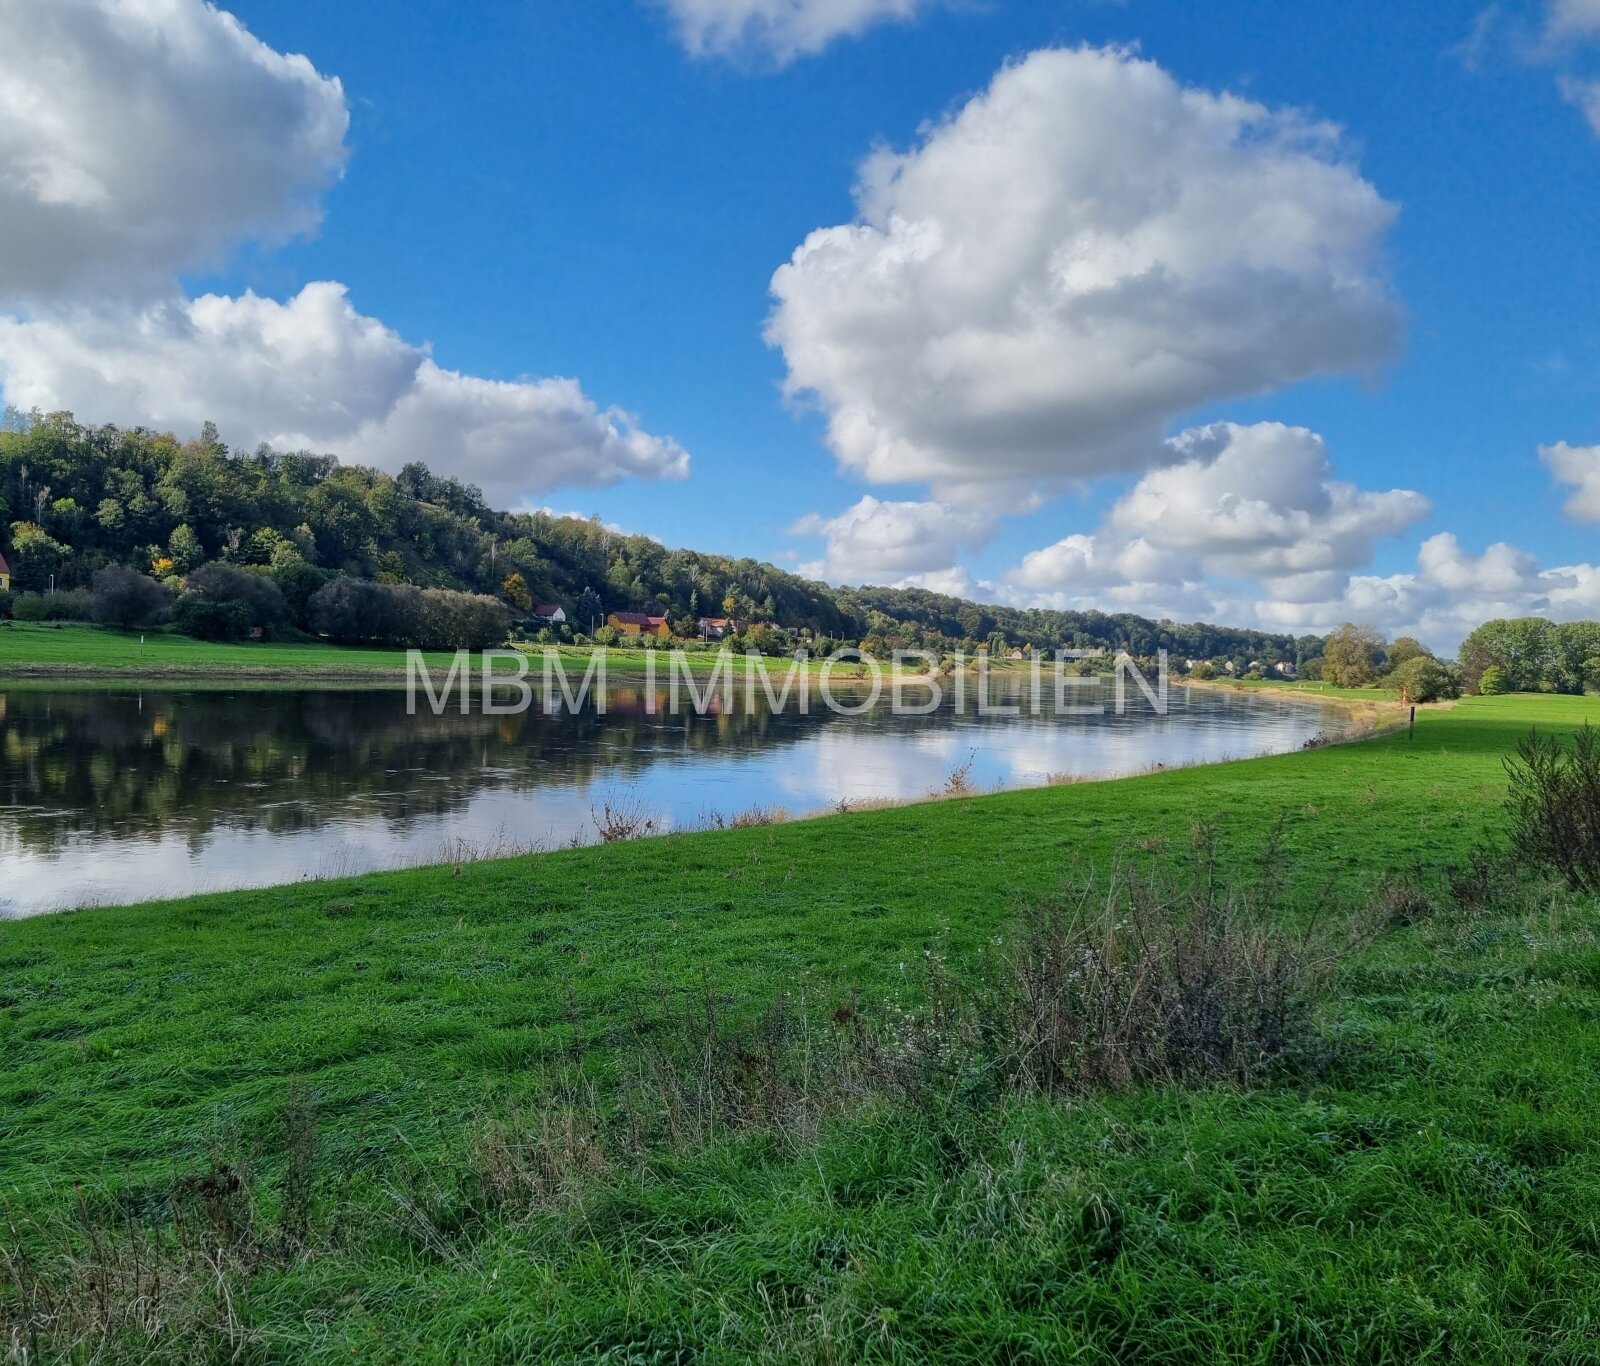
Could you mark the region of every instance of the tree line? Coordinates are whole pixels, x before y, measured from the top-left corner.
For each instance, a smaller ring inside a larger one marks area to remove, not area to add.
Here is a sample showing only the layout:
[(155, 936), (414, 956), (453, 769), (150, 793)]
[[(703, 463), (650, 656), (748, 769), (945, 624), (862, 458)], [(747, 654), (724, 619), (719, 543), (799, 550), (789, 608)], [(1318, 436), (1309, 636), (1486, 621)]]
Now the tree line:
[[(595, 520), (493, 510), (474, 486), (434, 474), (419, 460), (391, 474), (318, 453), (231, 450), (209, 423), (193, 441), (143, 429), (81, 425), (70, 415), (7, 412), (0, 428), (0, 543), (23, 593), (68, 593), (52, 606), (29, 603), (29, 612), (86, 613), (96, 573), (113, 567), (136, 573), (162, 587), (179, 628), (225, 634), (256, 630), (336, 635), (340, 638), (407, 640), (447, 614), (441, 599), (416, 596), (441, 591), (493, 599), (512, 626), (525, 625), (536, 602), (563, 606), (572, 631), (590, 635), (611, 610), (641, 610), (665, 615), (676, 634), (694, 636), (701, 615), (774, 623), (879, 652), (900, 648), (1096, 648), (1232, 662), (1302, 662), (1321, 653), (1321, 639), (1097, 612), (1062, 612), (986, 605), (918, 589), (829, 586), (754, 560), (667, 547), (649, 537), (622, 534)], [(350, 636), (352, 588), (320, 596), (337, 579), (400, 589), (383, 600), (381, 636)], [(281, 615), (270, 593), (232, 599), (243, 611), (227, 608), (201, 572), (218, 566), (271, 582), (283, 600)], [(455, 603), (456, 611), (489, 621), (488, 607)], [(270, 607), (272, 620), (243, 620)]]

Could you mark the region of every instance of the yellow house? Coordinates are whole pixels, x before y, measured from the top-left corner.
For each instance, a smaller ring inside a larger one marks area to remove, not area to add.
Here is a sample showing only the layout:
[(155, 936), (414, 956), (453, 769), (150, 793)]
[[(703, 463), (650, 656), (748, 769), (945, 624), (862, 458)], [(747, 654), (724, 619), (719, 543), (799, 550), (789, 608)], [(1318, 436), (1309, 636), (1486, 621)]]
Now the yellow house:
[(11, 586), (11, 572), (8, 564), (3, 555), (0, 553), (0, 591), (8, 591)]
[(663, 639), (670, 639), (671, 631), (664, 616), (657, 616), (644, 613), (623, 611), (609, 613), (605, 623), (624, 635), (635, 636), (647, 634)]

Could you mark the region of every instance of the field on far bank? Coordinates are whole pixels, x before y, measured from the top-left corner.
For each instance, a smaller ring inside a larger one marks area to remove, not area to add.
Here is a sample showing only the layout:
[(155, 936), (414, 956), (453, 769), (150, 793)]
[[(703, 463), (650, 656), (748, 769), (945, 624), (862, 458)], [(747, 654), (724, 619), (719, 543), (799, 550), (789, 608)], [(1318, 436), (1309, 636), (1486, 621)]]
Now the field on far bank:
[[(193, 678), (330, 681), (357, 680), (404, 682), (407, 669), (407, 653), (404, 649), (351, 647), (319, 642), (290, 643), (278, 642), (216, 643), (165, 632), (126, 632), (83, 623), (12, 623), (0, 626), (0, 678), (163, 679)], [(608, 677), (643, 677), (647, 651), (613, 646), (607, 653)], [(551, 647), (571, 668), (584, 669), (592, 652), (585, 647)], [(714, 665), (715, 653), (692, 649), (684, 654), (694, 672), (708, 672)], [(448, 670), (453, 657), (450, 652), (430, 651), (423, 654), (431, 671)], [(543, 645), (518, 644), (533, 655), (532, 672), (537, 677)], [(664, 657), (658, 664), (664, 681), (667, 667)], [(787, 668), (787, 661), (773, 660), (774, 668)]]
[[(281, 678), (356, 678), (384, 676), (405, 680), (406, 654), (403, 650), (344, 647), (321, 643), (256, 642), (233, 644), (201, 641), (187, 636), (160, 632), (126, 632), (82, 623), (12, 623), (0, 628), (0, 677), (110, 677), (151, 678), (197, 676)], [(429, 666), (448, 668), (451, 656), (445, 652), (429, 652)]]
[[(0, 680), (185, 680), (405, 682), (407, 669), (406, 650), (377, 647), (349, 647), (320, 642), (215, 643), (166, 632), (127, 632), (85, 623), (10, 623), (0, 623)], [(1221, 679), (1197, 684), (1174, 675), (1174, 684), (1379, 705), (1397, 703), (1396, 694), (1379, 689), (1343, 689), (1320, 683)], [(634, 682), (644, 677), (651, 651), (614, 645), (607, 650), (607, 678)], [(531, 673), (537, 678), (541, 653), (550, 648), (569, 670), (585, 670), (593, 652), (590, 647), (516, 642), (514, 647), (532, 654)], [(716, 667), (718, 653), (695, 642), (663, 643), (686, 645), (682, 657), (694, 674), (707, 674)], [(997, 659), (985, 665), (995, 678), (1026, 679), (1032, 674), (1029, 662)], [(866, 673), (843, 661), (831, 669), (831, 677), (843, 686)], [(448, 670), (453, 658), (449, 651), (423, 652), (430, 670)], [(767, 667), (779, 676), (790, 668), (792, 660), (771, 657)], [(665, 682), (670, 665), (658, 650), (657, 675)], [(813, 658), (804, 665), (813, 676), (822, 673), (825, 661)], [(879, 664), (886, 679), (896, 672), (889, 660)], [(921, 676), (919, 663), (905, 667), (906, 677)], [(964, 663), (969, 675), (978, 668), (976, 654)], [(1048, 690), (1053, 665), (1046, 663), (1043, 676)], [(742, 657), (736, 657), (735, 670), (743, 668)], [(948, 661), (940, 676), (948, 677)]]
[[(1414, 741), (1402, 734), (1268, 759), (798, 822), (0, 924), (0, 1206), (24, 1222), (0, 1264), (0, 1329), (19, 1323), (4, 1269), (47, 1265), (53, 1238), (81, 1224), (105, 1251), (136, 1226), (160, 1266), (164, 1222), (200, 1199), (209, 1219), (246, 1217), (227, 1191), (250, 1191), (247, 1216), (294, 1235), (239, 1282), (201, 1267), (155, 1349), (106, 1359), (370, 1360), (1348, 1362), (1593, 1360), (1600, 1265), (1600, 1141), (1592, 1123), (1600, 1061), (1600, 918), (1592, 899), (1553, 896), (1458, 915), (1443, 877), (1502, 827), (1503, 758), (1532, 724), (1561, 732), (1600, 713), (1589, 699), (1506, 696), (1422, 713)], [(1163, 863), (1189, 859), (1196, 820), (1214, 827), (1222, 877), (1246, 876), (1276, 858), (1288, 879), (1270, 910), (1286, 935), (1350, 900), (1394, 907), (1346, 966), (1319, 1016), (1321, 1054), (1290, 1085), (1154, 1087), (1051, 1101), (991, 1098), (977, 1077), (937, 1105), (860, 1109), (808, 1139), (730, 1132), (619, 1170), (582, 1126), (694, 1004), (751, 1025), (749, 1067), (760, 1069), (763, 1009), (781, 992), (835, 1023), (917, 1007), (930, 964), (968, 978), (1022, 907), (1105, 869), (1118, 853)]]

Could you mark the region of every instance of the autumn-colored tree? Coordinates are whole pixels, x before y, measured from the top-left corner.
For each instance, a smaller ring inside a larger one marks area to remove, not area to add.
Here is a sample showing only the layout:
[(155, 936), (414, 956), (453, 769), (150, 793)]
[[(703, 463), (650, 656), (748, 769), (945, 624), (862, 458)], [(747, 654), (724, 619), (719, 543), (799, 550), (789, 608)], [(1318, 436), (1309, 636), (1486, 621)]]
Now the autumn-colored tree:
[(1330, 635), (1325, 642), (1323, 676), (1326, 681), (1342, 687), (1364, 687), (1376, 678), (1376, 661), (1383, 654), (1384, 644), (1382, 636), (1372, 627), (1346, 622)]
[(521, 572), (514, 571), (504, 579), (501, 586), (502, 596), (515, 607), (524, 612), (531, 611), (533, 604), (533, 599), (527, 583)]

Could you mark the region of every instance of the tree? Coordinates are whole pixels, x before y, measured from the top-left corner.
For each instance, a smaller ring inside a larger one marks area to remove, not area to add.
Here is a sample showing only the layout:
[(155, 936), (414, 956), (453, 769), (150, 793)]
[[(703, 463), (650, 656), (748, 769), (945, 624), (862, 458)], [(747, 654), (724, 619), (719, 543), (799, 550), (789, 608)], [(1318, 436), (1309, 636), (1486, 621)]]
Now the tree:
[(533, 608), (533, 599), (525, 578), (520, 572), (514, 571), (503, 580), (501, 587), (502, 595), (515, 607), (525, 613)]
[(1402, 636), (1396, 638), (1388, 647), (1386, 653), (1385, 672), (1392, 673), (1411, 660), (1422, 658), (1433, 658), (1432, 652), (1414, 637)]
[(12, 552), (15, 587), (41, 591), (48, 587), (51, 576), (58, 572), (63, 561), (71, 552), (69, 547), (58, 542), (35, 522), (14, 522), (12, 526)]
[(245, 604), (236, 600), (211, 599), (198, 594), (186, 594), (178, 600), (173, 619), (181, 632), (199, 639), (214, 641), (240, 641), (247, 635), (251, 626), (248, 610)]
[(309, 630), (308, 604), (311, 597), (333, 577), (330, 572), (309, 564), (297, 556), (282, 563), (275, 564), (271, 571), (272, 579), (282, 594), (291, 618), (300, 629)]
[(168, 555), (180, 574), (200, 566), (204, 560), (204, 549), (197, 534), (186, 524), (180, 524), (172, 532), (168, 540)]
[(593, 588), (585, 587), (577, 599), (574, 611), (574, 623), (578, 629), (592, 635), (602, 625), (604, 608), (601, 597)]
[(1354, 688), (1369, 685), (1376, 676), (1376, 662), (1383, 652), (1383, 639), (1373, 627), (1345, 622), (1325, 640), (1323, 678), (1336, 686)]
[(1506, 694), (1511, 691), (1507, 674), (1499, 665), (1491, 665), (1484, 669), (1477, 681), (1477, 687), (1480, 694), (1487, 696)]
[(1419, 655), (1406, 660), (1391, 674), (1391, 682), (1402, 690), (1404, 696), (1414, 703), (1427, 703), (1458, 698), (1462, 690), (1462, 681), (1458, 671), (1429, 655)]
[(1556, 625), (1555, 632), (1556, 667), (1555, 687), (1558, 692), (1580, 695), (1590, 687), (1600, 686), (1600, 624), (1592, 621), (1579, 621)]
[(217, 604), (236, 604), (243, 616), (248, 628), (260, 628), (267, 636), (283, 625), (288, 616), (287, 604), (282, 593), (274, 581), (265, 574), (214, 562), (197, 570), (187, 576), (185, 594), (179, 605), (195, 597)]
[(306, 610), (309, 629), (341, 643), (400, 643), (408, 638), (410, 623), (405, 591), (399, 587), (339, 576), (310, 594)]
[(151, 578), (121, 566), (112, 566), (95, 572), (91, 597), (91, 615), (95, 622), (127, 628), (149, 625), (171, 604), (170, 591)]

